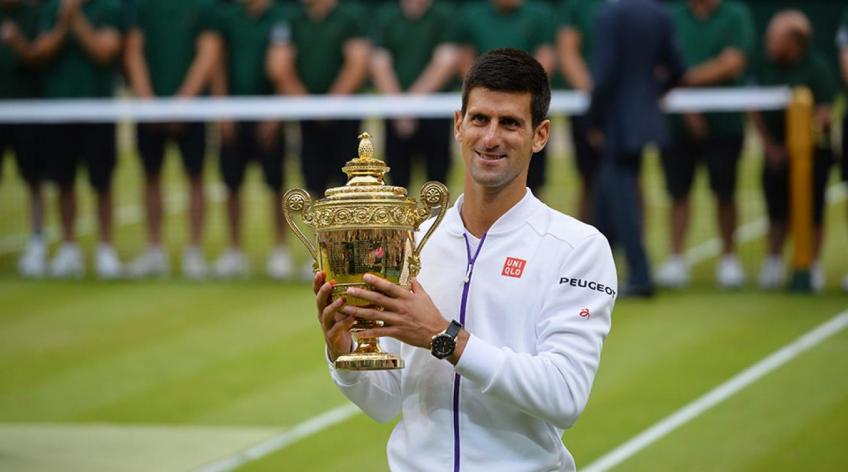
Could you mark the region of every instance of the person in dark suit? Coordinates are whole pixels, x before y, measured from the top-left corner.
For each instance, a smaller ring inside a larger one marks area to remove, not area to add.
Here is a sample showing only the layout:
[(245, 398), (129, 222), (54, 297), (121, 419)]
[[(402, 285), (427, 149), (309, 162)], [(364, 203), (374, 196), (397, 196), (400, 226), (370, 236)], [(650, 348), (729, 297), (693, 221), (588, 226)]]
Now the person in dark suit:
[(642, 213), (639, 190), (639, 178), (643, 148), (651, 142), (663, 148), (668, 138), (665, 119), (659, 105), (660, 98), (683, 77), (684, 64), (669, 15), (658, 0), (621, 0), (607, 3), (598, 14), (595, 30), (605, 33), (596, 37), (593, 56), (595, 60), (593, 75), (595, 81), (588, 115), (593, 130), (591, 139), (594, 145), (602, 148), (601, 166), (596, 180), (596, 225), (613, 244), (620, 244), (624, 249), (629, 269), (628, 282), (621, 294), (635, 296), (652, 296), (654, 288), (642, 236)]

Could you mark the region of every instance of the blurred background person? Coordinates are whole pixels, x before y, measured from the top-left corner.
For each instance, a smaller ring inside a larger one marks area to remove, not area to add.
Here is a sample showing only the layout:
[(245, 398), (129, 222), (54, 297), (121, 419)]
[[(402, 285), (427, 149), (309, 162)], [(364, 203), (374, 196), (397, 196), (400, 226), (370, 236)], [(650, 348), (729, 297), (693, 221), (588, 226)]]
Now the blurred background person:
[[(405, 93), (418, 95), (448, 91), (452, 79), (456, 76), (458, 52), (456, 42), (455, 12), (448, 5), (430, 0), (401, 0), (397, 3), (387, 4), (380, 10), (373, 40), (376, 49), (372, 55), (371, 71), (374, 84), (379, 92), (385, 94), (396, 94)], [(392, 170), (389, 176), (393, 185), (409, 187), (413, 156), (420, 154), (426, 166), (427, 179), (446, 182), (451, 161), (450, 145), (451, 122), (449, 118), (423, 118), (402, 117), (385, 120), (385, 159)]]
[[(243, 215), (241, 191), (248, 162), (256, 161), (261, 165), (267, 187), (271, 195), (270, 204), (275, 246), (267, 260), (266, 271), (273, 279), (281, 279), (291, 275), (292, 261), (286, 244), (287, 232), (280, 205), (283, 194), (285, 144), (280, 123), (276, 121), (254, 122), (221, 122), (220, 132), (221, 136), (220, 171), (228, 191), (226, 204), (230, 245), (215, 262), (213, 269), (217, 277), (246, 276), (249, 271), (249, 264), (242, 245), (242, 229)], [(267, 65), (276, 48), (286, 47), (291, 37), (291, 28), (286, 10), (271, 0), (246, 0), (232, 5), (221, 14), (219, 27), (226, 46), (226, 78), (224, 85), (226, 93), (231, 96), (272, 95), (274, 91), (268, 73)]]
[[(825, 57), (812, 46), (812, 28), (806, 16), (798, 10), (786, 10), (773, 15), (766, 32), (764, 56), (757, 68), (756, 77), (760, 86), (786, 85), (791, 87), (804, 86), (811, 90), (815, 101), (814, 118), (815, 149), (813, 155), (813, 221), (814, 225), (813, 256), (814, 260), (810, 268), (810, 279), (813, 290), (820, 291), (825, 285), (824, 272), (818, 259), (823, 237), (824, 202), (828, 174), (833, 162), (833, 156), (829, 134), (832, 117), (832, 106), (837, 90), (834, 72)], [(782, 287), (786, 278), (782, 256), (787, 230), (789, 195), (789, 158), (786, 146), (785, 111), (753, 112), (753, 119), (764, 146), (765, 158), (762, 176), (769, 223), (767, 235), (767, 255), (761, 267), (759, 278), (760, 287), (766, 289)]]
[[(671, 197), (670, 224), (671, 255), (659, 268), (656, 275), (657, 283), (662, 286), (678, 288), (688, 286), (690, 279), (690, 267), (683, 254), (691, 217), (690, 196), (696, 169), (701, 163), (707, 168), (711, 189), (717, 201), (717, 220), (723, 253), (716, 268), (716, 278), (719, 286), (725, 288), (739, 288), (745, 283), (745, 273), (735, 253), (734, 235), (737, 219), (737, 208), (735, 197), (738, 164), (744, 140), (744, 121), (741, 112), (700, 113), (691, 112), (671, 116), (670, 123), (672, 138), (668, 150), (661, 155), (668, 193)], [(726, 0), (690, 0), (676, 4), (672, 9), (672, 16), (688, 69), (681, 85), (692, 87), (721, 87), (741, 85), (750, 54), (754, 51), (754, 28), (750, 13), (744, 4)]]
[[(465, 7), (459, 28), (460, 56), (460, 73), (464, 76), (477, 56), (496, 48), (515, 48), (530, 53), (543, 67), (551, 77), (556, 67), (556, 54), (553, 46), (554, 34), (553, 13), (548, 4), (543, 2), (529, 3), (522, 0), (491, 0), (487, 2), (472, 2)], [(545, 182), (547, 147), (538, 153), (533, 154), (530, 165), (527, 185), (537, 196), (541, 196), (541, 191)]]
[[(122, 47), (123, 19), (120, 4), (113, 0), (52, 0), (44, 6), (39, 22), (40, 33), (32, 46), (33, 59), (44, 66), (44, 94), (46, 98), (62, 99), (103, 98), (112, 97), (118, 56)], [(87, 167), (89, 181), (96, 193), (99, 241), (94, 256), (95, 271), (100, 278), (115, 278), (122, 275), (122, 265), (113, 246), (113, 203), (111, 185), (116, 162), (115, 123), (74, 123), (45, 126), (43, 138), (47, 144), (48, 160), (48, 172), (59, 188), (58, 201), (62, 241), (61, 247), (50, 263), (49, 272), (54, 277), (81, 277), (85, 271), (85, 263), (75, 235), (76, 213), (75, 185), (77, 166), (82, 163)]]
[[(558, 28), (556, 42), (557, 57), (561, 73), (571, 88), (589, 94), (592, 87), (591, 69), (592, 59), (593, 31), (597, 13), (606, 0), (566, 0), (561, 3), (557, 16)], [(589, 143), (588, 134), (588, 124), (585, 115), (574, 115), (569, 117), (571, 135), (581, 187), (578, 202), (578, 218), (590, 224), (593, 220), (592, 211), (594, 195), (593, 184), (600, 160), (600, 152)]]
[(588, 114), (592, 129), (590, 139), (594, 146), (604, 149), (596, 184), (595, 224), (613, 245), (620, 244), (624, 249), (628, 267), (628, 281), (620, 293), (624, 296), (651, 297), (654, 289), (643, 239), (643, 218), (639, 194), (639, 181), (644, 147), (652, 142), (661, 148), (667, 145), (668, 135), (665, 117), (660, 109), (660, 100), (666, 92), (679, 82), (685, 71), (671, 18), (661, 3), (653, 0), (629, 0), (608, 3), (599, 11), (594, 31), (605, 32), (594, 39), (594, 82)]
[[(135, 0), (134, 23), (127, 33), (124, 62), (129, 84), (138, 98), (173, 97), (188, 99), (204, 93), (208, 79), (220, 57), (221, 37), (213, 31), (210, 17), (215, 4), (213, 0)], [(189, 245), (182, 253), (182, 274), (188, 278), (197, 279), (205, 277), (207, 268), (201, 249), (205, 207), (203, 180), (204, 159), (206, 151), (206, 132), (204, 123), (139, 123), (136, 127), (136, 140), (145, 175), (143, 198), (146, 210), (148, 248), (128, 265), (128, 275), (136, 277), (167, 274), (169, 270), (168, 256), (162, 245), (163, 199), (161, 185), (161, 171), (167, 142), (174, 141), (179, 147), (184, 169), (189, 181)]]
[[(366, 26), (367, 19), (357, 5), (347, 2), (341, 3), (336, 0), (304, 0), (295, 8), (291, 20), (291, 43), (273, 53), (268, 64), (269, 72), (276, 83), (278, 92), (293, 95), (323, 94), (341, 96), (356, 94), (362, 89), (368, 76), (371, 45)], [(354, 158), (361, 123), (359, 119), (300, 120), (300, 159), (306, 189), (316, 198), (323, 197), (324, 191), (333, 184), (342, 184), (344, 175), (340, 170), (348, 160)], [(313, 261), (308, 261), (301, 271), (302, 279), (313, 280)]]
[[(39, 138), (41, 126), (30, 124), (0, 124), (0, 164), (7, 149), (14, 153), (19, 173), (27, 185), (29, 201), (30, 236), (18, 262), (19, 273), (26, 277), (40, 277), (45, 276), (47, 247), (44, 232), (44, 201), (43, 182), (46, 170), (46, 157), (43, 140)], [(42, 92), (40, 82), (31, 53), (31, 44), (36, 34), (38, 11), (36, 2), (21, 0), (0, 0), (0, 100), (39, 98)]]
[[(843, 84), (843, 99), (848, 101), (848, 7), (846, 7), (842, 16), (840, 26), (837, 32), (836, 42), (839, 49), (839, 60), (841, 76)], [(842, 124), (842, 151), (841, 158), (843, 179), (848, 185), (848, 106), (843, 107)], [(848, 292), (848, 274), (846, 274), (842, 281), (842, 289)]]

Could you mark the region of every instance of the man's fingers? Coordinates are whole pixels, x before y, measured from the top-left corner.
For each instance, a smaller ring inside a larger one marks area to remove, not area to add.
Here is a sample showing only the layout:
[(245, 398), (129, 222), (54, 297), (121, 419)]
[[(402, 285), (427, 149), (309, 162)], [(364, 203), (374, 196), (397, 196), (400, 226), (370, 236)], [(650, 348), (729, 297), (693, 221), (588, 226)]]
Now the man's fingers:
[(378, 306), (380, 306), (391, 311), (399, 311), (399, 305), (396, 300), (381, 293), (369, 290), (352, 287), (347, 290), (347, 293), (351, 296), (356, 297), (370, 302)]
[(314, 274), (313, 281), (313, 291), (316, 295), (319, 290), (324, 283), (326, 278), (326, 273), (322, 271), (319, 271)]
[(370, 274), (366, 274), (363, 279), (367, 283), (386, 295), (393, 298), (398, 298), (408, 293), (407, 290), (394, 283), (380, 277)]
[(397, 328), (389, 326), (384, 327), (374, 328), (365, 330), (359, 331), (355, 333), (358, 338), (379, 337), (394, 337), (398, 336), (400, 332)]
[(357, 317), (369, 321), (381, 321), (388, 325), (397, 325), (401, 321), (401, 317), (395, 313), (368, 308), (358, 307), (351, 305), (347, 305), (340, 309), (344, 314)]
[(327, 305), (330, 301), (331, 293), (334, 285), (332, 282), (328, 282), (322, 284), (316, 293), (316, 303), (319, 313), (322, 312)]
[(344, 305), (344, 298), (340, 297), (334, 301), (330, 304), (326, 306), (322, 312), (321, 321), (325, 331), (329, 331), (335, 323), (335, 315), (338, 310)]

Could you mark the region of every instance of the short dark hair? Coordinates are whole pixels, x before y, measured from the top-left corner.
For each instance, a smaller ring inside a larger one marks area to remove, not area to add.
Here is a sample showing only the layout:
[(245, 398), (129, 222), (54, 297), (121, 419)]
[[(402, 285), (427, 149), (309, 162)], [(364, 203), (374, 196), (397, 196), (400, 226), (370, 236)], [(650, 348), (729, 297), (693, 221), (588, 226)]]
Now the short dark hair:
[(521, 50), (509, 48), (494, 49), (479, 57), (474, 63), (464, 79), (462, 94), (462, 106), (461, 111), (464, 117), (466, 111), (469, 94), (475, 88), (480, 87), (495, 91), (508, 92), (529, 92), (531, 96), (531, 109), (532, 123), (534, 128), (540, 124), (547, 116), (551, 97), (550, 85), (547, 74), (539, 62), (529, 54)]

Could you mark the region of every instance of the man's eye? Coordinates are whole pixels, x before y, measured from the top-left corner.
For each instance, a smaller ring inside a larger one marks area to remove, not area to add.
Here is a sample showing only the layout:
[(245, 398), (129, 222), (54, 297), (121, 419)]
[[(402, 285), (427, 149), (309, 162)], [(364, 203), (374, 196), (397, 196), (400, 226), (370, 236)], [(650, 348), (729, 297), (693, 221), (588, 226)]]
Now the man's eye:
[(472, 122), (478, 123), (482, 123), (486, 122), (486, 117), (482, 115), (473, 115), (472, 118)]

